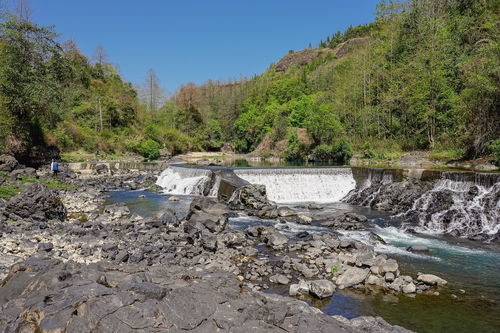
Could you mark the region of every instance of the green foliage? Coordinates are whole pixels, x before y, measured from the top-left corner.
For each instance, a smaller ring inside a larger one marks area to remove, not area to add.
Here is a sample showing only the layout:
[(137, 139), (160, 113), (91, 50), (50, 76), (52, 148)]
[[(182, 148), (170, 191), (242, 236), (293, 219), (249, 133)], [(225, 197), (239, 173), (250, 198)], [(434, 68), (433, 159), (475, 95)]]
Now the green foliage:
[(313, 149), (311, 155), (311, 159), (315, 161), (328, 161), (345, 164), (348, 164), (350, 159), (352, 156), (352, 151), (350, 146), (345, 140), (341, 139), (337, 139), (330, 145), (319, 145)]
[(18, 187), (14, 185), (2, 184), (4, 185), (0, 185), (0, 198), (3, 199), (8, 200), (12, 197), (20, 193), (20, 191)]
[[(288, 158), (303, 158), (307, 152), (301, 145), (296, 132), (287, 133), (289, 128), (305, 128), (312, 141), (313, 157), (346, 162), (351, 150), (344, 138), (368, 158), (379, 160), (398, 158), (402, 150), (430, 149), (434, 158), (478, 157), (493, 152), (500, 128), (499, 98), (500, 94), (500, 42), (498, 1), (428, 0), (382, 1), (377, 5), (375, 22), (358, 26), (351, 26), (343, 32), (337, 32), (320, 42), (320, 48), (337, 48), (335, 54), (329, 50), (321, 50), (322, 55), (291, 67), (285, 72), (277, 72), (274, 65), (261, 75), (239, 81), (220, 82), (211, 80), (200, 86), (190, 83), (180, 88), (176, 95), (160, 108), (153, 110), (139, 103), (137, 93), (129, 83), (124, 82), (114, 67), (108, 63), (90, 64), (74, 45), (58, 45), (54, 30), (7, 16), (0, 23), (0, 150), (25, 154), (35, 144), (55, 144), (65, 152), (76, 150), (117, 154), (126, 151), (140, 152), (150, 158), (156, 156), (158, 147), (165, 147), (175, 154), (193, 150), (216, 150), (225, 142), (232, 142), (238, 152), (251, 153), (268, 134), (274, 143), (286, 138), (288, 147), (284, 153)], [(299, 56), (291, 52), (289, 58)]]
[(77, 188), (77, 186), (63, 183), (58, 179), (56, 178), (45, 178), (25, 177), (25, 176), (21, 178), (20, 182), (23, 183), (30, 183), (39, 182), (51, 189), (58, 190), (63, 189), (68, 190), (72, 190)]
[(500, 165), (500, 138), (489, 143), (488, 147), (491, 152), (492, 156), (496, 159), (495, 160), (496, 165)]
[(148, 160), (154, 160), (160, 157), (160, 149), (161, 147), (159, 143), (151, 139), (147, 139), (147, 140), (141, 143), (138, 148), (138, 152), (145, 158)]
[(330, 273), (333, 274), (335, 274), (340, 270), (340, 266), (338, 265), (334, 265), (336, 266), (331, 267)]
[(304, 159), (306, 153), (304, 148), (301, 144), (296, 130), (292, 130), (288, 133), (287, 138), (287, 142), (285, 154), (285, 158), (288, 160), (293, 161), (299, 161)]

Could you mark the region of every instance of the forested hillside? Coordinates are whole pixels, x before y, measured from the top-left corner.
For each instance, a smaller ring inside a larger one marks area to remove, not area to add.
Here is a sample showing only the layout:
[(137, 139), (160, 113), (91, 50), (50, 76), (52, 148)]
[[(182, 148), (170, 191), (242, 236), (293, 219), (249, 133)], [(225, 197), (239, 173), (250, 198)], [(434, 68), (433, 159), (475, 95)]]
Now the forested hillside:
[[(354, 151), (371, 158), (389, 158), (391, 154), (414, 150), (431, 150), (435, 156), (450, 158), (472, 158), (500, 152), (500, 81), (499, 2), (494, 0), (412, 0), (408, 1), (383, 1), (376, 7), (376, 22), (334, 33), (315, 47), (291, 52), (261, 75), (240, 81), (226, 82), (209, 81), (202, 85), (186, 84), (161, 106), (151, 88), (148, 99), (141, 99), (132, 85), (123, 81), (116, 68), (99, 55), (93, 62), (83, 56), (73, 42), (58, 43), (55, 32), (14, 15), (4, 14), (0, 27), (0, 149), (28, 160), (34, 146), (56, 146), (63, 151), (84, 150), (88, 152), (101, 151), (110, 153), (137, 152), (149, 158), (158, 157), (158, 148), (165, 147), (175, 154), (189, 150), (217, 150), (225, 142), (231, 142), (238, 152), (247, 153), (257, 149), (262, 154), (278, 154), (285, 158), (347, 161)], [(150, 75), (150, 86), (157, 82)]]
[[(294, 159), (315, 152), (320, 157), (351, 148), (367, 155), (387, 155), (391, 152), (428, 149), (449, 158), (471, 158), (490, 153), (499, 134), (500, 113), (499, 108), (500, 86), (499, 2), (488, 0), (473, 1), (469, 0), (417, 0), (404, 2), (381, 2), (376, 9), (376, 21), (367, 25), (349, 28), (344, 32), (337, 32), (319, 43), (319, 48), (290, 53), (260, 76), (241, 82), (222, 84), (210, 82), (198, 87), (191, 85), (181, 88), (176, 97), (177, 104), (184, 112), (177, 126), (184, 131), (191, 132), (200, 127), (211, 128), (212, 142), (232, 141), (239, 152), (252, 152), (266, 136), (271, 143), (286, 139), (289, 147), (284, 154)], [(300, 141), (295, 133), (295, 128), (306, 128), (313, 142), (312, 146), (298, 148)]]

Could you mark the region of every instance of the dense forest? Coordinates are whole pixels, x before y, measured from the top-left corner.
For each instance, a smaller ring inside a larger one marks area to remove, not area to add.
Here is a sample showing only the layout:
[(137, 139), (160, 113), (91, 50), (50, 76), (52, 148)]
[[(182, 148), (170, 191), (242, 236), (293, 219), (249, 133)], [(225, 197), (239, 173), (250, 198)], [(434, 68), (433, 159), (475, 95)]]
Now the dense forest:
[(393, 154), (414, 150), (431, 150), (434, 156), (452, 159), (471, 158), (500, 153), (500, 43), (499, 39), (500, 3), (494, 0), (411, 0), (407, 1), (382, 1), (376, 6), (376, 21), (366, 25), (350, 27), (345, 32), (336, 32), (314, 47), (289, 53), (263, 73), (252, 78), (230, 82), (208, 81), (200, 86), (189, 82), (168, 98), (164, 98), (153, 70), (149, 72), (143, 87), (135, 87), (122, 80), (115, 66), (107, 62), (103, 49), (98, 49), (92, 62), (83, 56), (73, 41), (59, 43), (53, 29), (39, 26), (22, 16), (4, 13), (0, 27), (0, 145), (1, 150), (25, 157), (34, 146), (56, 146), (63, 151), (83, 150), (89, 152), (100, 151), (110, 153), (137, 152), (148, 158), (155, 158), (163, 146), (175, 154), (191, 150), (217, 150), (227, 141), (240, 153), (276, 154), (289, 159), (303, 159), (347, 161), (354, 152), (369, 158), (388, 159)]

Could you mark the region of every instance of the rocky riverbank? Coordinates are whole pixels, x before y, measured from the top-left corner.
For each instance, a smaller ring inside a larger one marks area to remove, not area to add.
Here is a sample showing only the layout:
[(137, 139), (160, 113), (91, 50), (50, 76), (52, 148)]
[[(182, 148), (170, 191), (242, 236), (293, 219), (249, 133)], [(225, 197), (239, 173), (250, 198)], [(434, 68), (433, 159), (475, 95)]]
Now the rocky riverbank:
[[(126, 175), (104, 177), (99, 175), (82, 180), (68, 173), (60, 182), (72, 187), (52, 189), (35, 182), (1, 206), (0, 273), (0, 330), (9, 331), (21, 330), (46, 332), (59, 331), (117, 331), (175, 331), (212, 332), (217, 330), (232, 332), (264, 331), (315, 332), (406, 332), (403, 328), (389, 325), (380, 318), (362, 317), (351, 320), (328, 316), (298, 300), (262, 292), (278, 285), (286, 285), (290, 296), (324, 298), (334, 295), (336, 290), (345, 288), (368, 289), (374, 292), (414, 294), (421, 293), (437, 294), (447, 282), (434, 275), (423, 274), (413, 277), (402, 274), (396, 261), (376, 253), (370, 245), (342, 239), (332, 234), (317, 235), (303, 232), (292, 237), (281, 233), (275, 227), (253, 226), (241, 231), (228, 228), (228, 218), (234, 208), (269, 218), (294, 219), (309, 220), (290, 209), (278, 206), (267, 200), (265, 188), (249, 185), (239, 188), (226, 204), (204, 197), (194, 198), (186, 217), (168, 209), (150, 217), (133, 216), (125, 205), (103, 206), (105, 192), (114, 189), (148, 188), (155, 176), (135, 172)], [(363, 223), (363, 216), (342, 215), (333, 218), (332, 229)]]

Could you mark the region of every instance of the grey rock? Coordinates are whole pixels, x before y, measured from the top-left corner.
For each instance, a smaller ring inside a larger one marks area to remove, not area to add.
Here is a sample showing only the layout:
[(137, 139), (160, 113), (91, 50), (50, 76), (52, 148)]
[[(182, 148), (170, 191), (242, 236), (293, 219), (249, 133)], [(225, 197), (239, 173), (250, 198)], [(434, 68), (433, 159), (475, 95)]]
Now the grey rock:
[(288, 207), (279, 207), (278, 210), (278, 216), (283, 217), (287, 217), (296, 216), (297, 214), (297, 212), (292, 209)]
[(315, 296), (319, 298), (324, 298), (332, 296), (334, 293), (336, 288), (334, 283), (328, 280), (314, 280), (309, 283), (310, 287), (310, 293)]
[(426, 284), (426, 285), (435, 286), (433, 285), (443, 286), (447, 284), (447, 281), (435, 275), (431, 274), (420, 274), (417, 276), (417, 280)]
[(429, 252), (429, 248), (427, 246), (423, 245), (412, 245), (407, 248), (407, 251), (412, 252)]
[(354, 285), (362, 283), (367, 277), (370, 271), (370, 269), (363, 269), (356, 267), (350, 267), (336, 279), (336, 284), (340, 286), (347, 287), (354, 286)]
[(57, 219), (64, 220), (66, 217), (66, 210), (61, 200), (54, 191), (42, 184), (37, 182), (33, 184), (19, 194), (11, 198), (6, 204), (5, 211), (8, 216), (17, 216), (23, 218), (30, 218), (34, 220), (39, 220), (43, 221), (51, 219)]
[(310, 289), (308, 283), (302, 280), (300, 280), (299, 283), (295, 284), (291, 284), (289, 290), (289, 294), (290, 296), (305, 295), (309, 294)]
[(275, 274), (277, 275), (274, 275), (269, 278), (270, 282), (280, 284), (286, 285), (289, 284), (290, 280), (284, 275), (280, 274)]
[(298, 224), (309, 225), (312, 223), (312, 218), (308, 216), (300, 214), (298, 215), (297, 216), (297, 222)]

